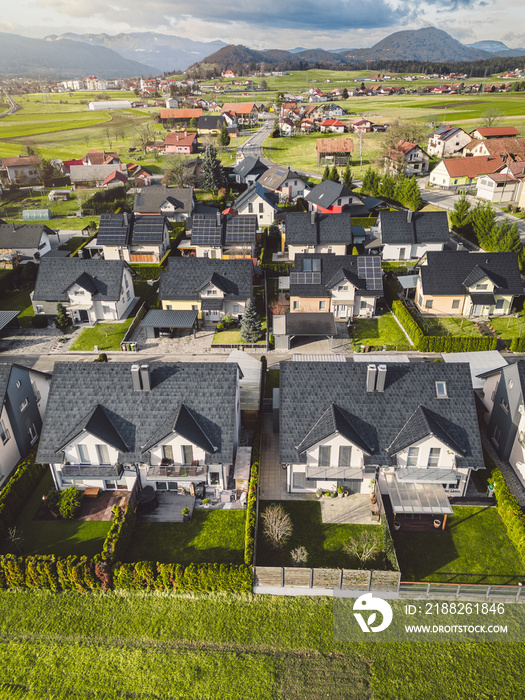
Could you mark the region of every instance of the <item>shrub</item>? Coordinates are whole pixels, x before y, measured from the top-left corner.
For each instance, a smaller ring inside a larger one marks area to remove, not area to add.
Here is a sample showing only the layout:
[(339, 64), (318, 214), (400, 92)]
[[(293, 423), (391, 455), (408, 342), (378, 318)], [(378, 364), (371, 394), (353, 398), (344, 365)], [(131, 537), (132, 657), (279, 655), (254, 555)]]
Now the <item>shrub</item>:
[(424, 335), (420, 328), (409, 312), (401, 301), (396, 300), (392, 304), (392, 310), (394, 314), (399, 320), (416, 348), (418, 348), (421, 341), (424, 337)]
[(48, 322), (47, 316), (43, 316), (39, 315), (37, 316), (32, 316), (30, 320), (31, 326), (35, 328), (47, 328)]
[(256, 518), (256, 507), (257, 495), (258, 473), (259, 466), (256, 461), (251, 468), (246, 507), (245, 538), (244, 561), (247, 565), (252, 565), (254, 553), (254, 545)]
[(108, 362), (108, 358), (106, 353), (102, 353), (93, 361), (96, 362)]
[(46, 495), (45, 504), (48, 509), (52, 509), (58, 506), (62, 495), (60, 491), (55, 489), (51, 489)]
[(80, 490), (73, 486), (62, 492), (59, 504), (59, 511), (61, 516), (65, 519), (74, 519), (79, 511), (83, 494)]
[(525, 564), (525, 516), (515, 496), (510, 492), (503, 475), (499, 469), (493, 469), (491, 476), (491, 480), (494, 485), (494, 490), (497, 508), (499, 514), (506, 528), (509, 539), (514, 543), (519, 553), (523, 563)]
[[(206, 498), (204, 498), (202, 502), (204, 505), (208, 505), (210, 503), (210, 499)], [(187, 510), (188, 510), (188, 514), (189, 513), (189, 509), (184, 509)]]
[(35, 454), (34, 450), (28, 458), (21, 463), (14, 474), (0, 493), (0, 537), (5, 537), (8, 528), (13, 526), (27, 499), (46, 471), (48, 467), (34, 462)]
[(183, 516), (189, 515), (190, 511), (191, 510), (187, 507), (184, 507), (181, 512)]
[(300, 546), (292, 550), (290, 554), (292, 562), (294, 566), (305, 566), (307, 562), (308, 556), (308, 552), (304, 546)]
[(123, 558), (126, 552), (132, 537), (136, 520), (135, 512), (132, 506), (128, 504), (125, 506), (115, 506), (113, 509), (113, 520), (105, 540), (102, 551), (102, 559), (109, 563)]
[(263, 534), (273, 548), (278, 549), (282, 548), (291, 537), (293, 528), (291, 518), (284, 508), (281, 504), (273, 504), (265, 508), (261, 516), (263, 527)]
[(223, 323), (219, 322), (216, 327), (216, 330), (219, 331), (219, 332), (224, 330), (224, 326)]

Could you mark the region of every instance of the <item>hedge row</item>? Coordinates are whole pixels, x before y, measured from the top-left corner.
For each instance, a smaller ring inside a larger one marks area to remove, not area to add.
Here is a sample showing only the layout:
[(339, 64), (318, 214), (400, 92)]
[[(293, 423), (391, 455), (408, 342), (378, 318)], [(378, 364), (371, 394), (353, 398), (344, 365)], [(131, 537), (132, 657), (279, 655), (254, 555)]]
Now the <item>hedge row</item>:
[(125, 506), (113, 506), (113, 519), (102, 549), (102, 559), (110, 563), (123, 558), (131, 541), (136, 521), (135, 509), (128, 504)]
[(394, 543), (388, 524), (387, 516), (383, 512), (381, 516), (382, 542), (383, 548), (387, 559), (395, 571), (400, 571), (400, 568)]
[(18, 557), (14, 555), (0, 556), (0, 589), (33, 589), (50, 590), (55, 592), (71, 590), (82, 592), (97, 590), (175, 590), (181, 592), (206, 592), (219, 591), (252, 592), (252, 578), (251, 567), (243, 565), (213, 564), (192, 564), (185, 566), (173, 563), (167, 564), (151, 562), (126, 563), (118, 563), (111, 567), (105, 562), (95, 559), (74, 556), (59, 558), (53, 555)]
[(525, 516), (515, 496), (511, 493), (501, 472), (499, 469), (493, 469), (491, 476), (491, 480), (494, 484), (494, 490), (497, 508), (499, 514), (506, 528), (508, 537), (514, 544), (518, 550), (521, 560), (525, 565)]
[(253, 564), (256, 515), (257, 487), (258, 481), (259, 464), (255, 462), (251, 468), (250, 479), (247, 498), (247, 502), (245, 528), (244, 564), (249, 565)]
[(136, 563), (117, 563), (112, 569), (114, 590), (174, 590), (180, 592), (214, 592), (219, 591), (242, 592), (252, 592), (252, 573), (251, 566), (227, 564), (191, 564), (186, 566), (172, 563), (158, 563), (145, 561)]
[(397, 300), (392, 303), (392, 310), (394, 314), (398, 319), (417, 349), (421, 340), (424, 338), (424, 334), (417, 323), (401, 301)]
[(509, 349), (513, 352), (515, 352), (520, 353), (525, 352), (525, 335), (524, 337), (514, 338), (512, 340), (510, 344)]
[(35, 463), (35, 459), (36, 449), (34, 449), (25, 461), (24, 459), (6, 485), (0, 493), (0, 538), (5, 537), (8, 528), (12, 527), (21, 511), (26, 503), (28, 495), (31, 493), (47, 470), (47, 466)]

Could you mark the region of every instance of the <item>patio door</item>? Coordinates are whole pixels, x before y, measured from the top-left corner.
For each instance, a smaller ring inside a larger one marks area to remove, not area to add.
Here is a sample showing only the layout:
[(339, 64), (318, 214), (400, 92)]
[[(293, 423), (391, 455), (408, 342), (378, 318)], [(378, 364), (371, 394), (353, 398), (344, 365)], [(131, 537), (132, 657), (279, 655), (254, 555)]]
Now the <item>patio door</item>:
[(342, 318), (346, 318), (349, 314), (348, 313), (348, 309), (347, 305), (338, 304), (335, 308), (336, 313), (336, 317)]

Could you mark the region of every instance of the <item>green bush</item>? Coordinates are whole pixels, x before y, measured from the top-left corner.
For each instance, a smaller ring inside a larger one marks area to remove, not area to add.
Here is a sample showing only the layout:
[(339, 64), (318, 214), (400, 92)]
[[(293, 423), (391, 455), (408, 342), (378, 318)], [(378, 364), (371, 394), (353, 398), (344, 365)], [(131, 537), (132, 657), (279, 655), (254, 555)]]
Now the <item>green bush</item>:
[(518, 550), (521, 560), (525, 565), (525, 515), (514, 495), (511, 493), (501, 472), (499, 469), (493, 469), (490, 481), (493, 483), (496, 502), (498, 512), (506, 528), (509, 539), (513, 542)]
[(61, 491), (55, 489), (51, 489), (46, 495), (45, 506), (50, 510), (58, 506), (61, 498)]
[(80, 490), (73, 486), (62, 492), (59, 504), (59, 511), (61, 516), (65, 519), (74, 519), (79, 511), (83, 494)]
[(126, 506), (115, 506), (113, 509), (113, 519), (102, 549), (102, 560), (106, 562), (111, 563), (116, 560), (121, 560), (125, 555), (131, 541), (136, 521), (136, 517), (134, 509), (131, 505), (127, 504)]
[(509, 349), (513, 352), (520, 353), (525, 352), (525, 335), (524, 337), (514, 338), (512, 340), (510, 344)]
[(93, 361), (96, 362), (108, 362), (108, 358), (106, 353), (102, 353)]
[(382, 542), (382, 547), (387, 559), (395, 571), (400, 571), (400, 568), (393, 540), (385, 513), (382, 513), (381, 518)]
[(116, 563), (112, 571), (115, 590), (174, 590), (180, 592), (215, 592), (219, 591), (238, 592), (252, 592), (252, 578), (251, 567), (243, 565), (213, 564), (191, 564), (184, 566), (180, 564), (170, 563), (139, 562), (135, 563)]
[(420, 343), (424, 336), (424, 335), (417, 323), (401, 301), (397, 300), (392, 303), (392, 310), (394, 314), (399, 320), (412, 341), (417, 349)]
[(244, 561), (247, 566), (253, 564), (256, 518), (257, 492), (259, 465), (256, 461), (251, 467), (250, 478), (247, 497), (246, 511)]
[(48, 466), (35, 463), (35, 454), (36, 450), (34, 450), (27, 459), (22, 462), (0, 493), (0, 538), (5, 536), (8, 528), (12, 527), (30, 495), (46, 471)]

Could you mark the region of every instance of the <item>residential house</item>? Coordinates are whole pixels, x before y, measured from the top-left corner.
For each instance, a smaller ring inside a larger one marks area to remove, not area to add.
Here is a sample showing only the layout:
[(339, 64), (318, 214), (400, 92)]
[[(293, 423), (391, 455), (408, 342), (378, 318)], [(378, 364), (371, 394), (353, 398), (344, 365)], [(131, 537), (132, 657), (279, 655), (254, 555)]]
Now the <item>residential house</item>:
[(56, 316), (57, 304), (61, 302), (74, 323), (94, 323), (98, 321), (116, 321), (124, 319), (131, 310), (135, 301), (133, 286), (133, 271), (124, 260), (103, 260), (53, 257), (45, 256), (40, 262), (35, 288), (32, 298), (32, 304), (36, 315)]
[(487, 200), (494, 203), (507, 202), (518, 202), (523, 192), (523, 183), (525, 179), (525, 161), (521, 161), (513, 162), (509, 160), (506, 164), (500, 168), (497, 172), (485, 175), (477, 178), (476, 187), (476, 197)]
[(251, 126), (257, 123), (258, 119), (258, 110), (255, 104), (246, 102), (247, 103), (225, 103), (222, 108), (222, 114), (228, 113), (233, 114), (238, 124), (245, 126)]
[(20, 225), (0, 223), (0, 255), (32, 260), (37, 260), (51, 251), (51, 247), (49, 236), (56, 233), (44, 224), (34, 224)]
[(445, 211), (423, 212), (381, 210), (375, 225), (371, 229), (371, 234), (383, 245), (382, 256), (384, 260), (403, 260), (418, 259), (430, 251), (442, 251), (450, 239), (447, 215)]
[(0, 488), (5, 485), (6, 479), (19, 463), (27, 457), (40, 435), (48, 397), (51, 375), (21, 365), (1, 362), (0, 367), (0, 395), (1, 399), (0, 420)]
[(344, 123), (334, 118), (330, 118), (323, 120), (320, 124), (320, 132), (344, 133), (346, 129)]
[(166, 109), (170, 110), (173, 109), (177, 109), (179, 106), (180, 100), (174, 97), (170, 97), (166, 99), (165, 104)]
[(239, 184), (250, 184), (254, 182), (268, 169), (268, 166), (263, 163), (258, 157), (249, 156), (244, 158), (236, 164), (233, 170), (235, 177), (235, 181)]
[(103, 258), (107, 260), (122, 260), (133, 263), (159, 263), (169, 250), (170, 246), (169, 236), (170, 228), (166, 217), (157, 215), (144, 215), (134, 216), (123, 212), (122, 214), (101, 214), (96, 243), (102, 250)]
[(121, 162), (119, 155), (115, 152), (98, 151), (97, 149), (91, 149), (82, 159), (82, 163), (85, 165), (111, 165), (120, 164)]
[(367, 133), (371, 131), (373, 125), (371, 121), (365, 118), (359, 118), (351, 122), (350, 127), (351, 130), (356, 133), (362, 132)]
[(479, 142), (469, 149), (474, 157), (478, 157), (482, 156), (489, 157), (500, 157), (505, 160), (525, 160), (525, 138), (508, 137), (506, 138), (501, 138), (487, 139)]
[(153, 215), (166, 217), (170, 221), (184, 221), (191, 217), (197, 203), (193, 188), (180, 188), (153, 186), (139, 189), (135, 193), (134, 208), (135, 215)]
[(189, 125), (191, 119), (193, 118), (197, 119), (203, 115), (203, 110), (200, 108), (185, 108), (181, 109), (160, 109), (160, 119), (162, 124), (167, 125)]
[(425, 315), (476, 317), (503, 316), (511, 313), (514, 297), (524, 294), (516, 253), (512, 252), (480, 253), (470, 253), (466, 251), (431, 251), (427, 253), (426, 263), (420, 267), (420, 275), (417, 281), (415, 302), (420, 312)]
[(415, 175), (426, 175), (429, 171), (429, 164), (430, 160), (429, 156), (421, 147), (414, 143), (403, 141), (399, 141), (394, 149), (390, 150), (390, 154), (385, 160), (385, 166), (391, 173), (396, 174), (402, 171), (408, 177)]
[(334, 182), (330, 180), (326, 180), (306, 191), (304, 198), (308, 203), (308, 210), (324, 214), (338, 214), (355, 204), (362, 205), (360, 198), (342, 184), (338, 182)]
[(227, 313), (236, 318), (243, 315), (246, 302), (253, 294), (253, 279), (254, 269), (252, 260), (227, 260), (191, 257), (169, 257), (167, 270), (160, 277), (158, 297), (164, 310), (196, 310), (204, 323), (218, 323)]
[(278, 211), (278, 197), (273, 193), (267, 190), (257, 181), (252, 184), (234, 201), (233, 206), (234, 210), (239, 214), (256, 214), (258, 218), (259, 226), (270, 226), (275, 219)]
[(109, 189), (117, 187), (121, 187), (127, 183), (128, 179), (127, 174), (117, 171), (115, 171), (109, 175), (103, 180), (102, 185), (103, 188)]
[(74, 189), (78, 187), (102, 187), (105, 180), (116, 172), (118, 172), (127, 177), (127, 166), (124, 164), (108, 164), (104, 165), (70, 165), (69, 169), (70, 171), (71, 184)]
[(23, 156), (19, 155), (18, 157), (0, 158), (0, 177), (5, 178), (10, 184), (25, 185), (38, 183), (41, 181), (40, 160), (39, 156)]
[(194, 153), (197, 149), (197, 133), (179, 132), (172, 132), (167, 134), (161, 148), (164, 154), (189, 154)]
[(356, 317), (371, 317), (375, 314), (376, 298), (383, 296), (383, 286), (381, 260), (378, 256), (358, 255), (343, 255), (321, 254), (296, 254), (293, 268), (290, 272), (290, 311), (300, 313), (332, 313), (335, 319), (346, 320)]
[(348, 247), (353, 243), (350, 212), (344, 212), (337, 214), (320, 214), (315, 211), (308, 212), (288, 212), (284, 214), (282, 226), (281, 247), (283, 254), (287, 255), (288, 259), (293, 261), (298, 253), (332, 253), (338, 256), (342, 256), (348, 254)]
[(459, 127), (455, 127), (449, 125), (439, 127), (430, 134), (428, 141), (427, 152), (429, 156), (436, 156), (442, 158), (458, 155), (466, 145), (470, 143), (471, 137), (464, 130)]
[(486, 157), (480, 156), (478, 157), (452, 158), (444, 158), (431, 172), (429, 178), (429, 184), (444, 189), (456, 189), (474, 186), (479, 176), (495, 172), (504, 164), (500, 156)]
[(291, 136), (295, 133), (296, 127), (295, 121), (288, 117), (278, 119), (278, 126), (281, 136)]
[(216, 215), (196, 213), (192, 218), (191, 240), (187, 246), (184, 240), (179, 247), (184, 255), (187, 251), (199, 258), (234, 259), (252, 258), (257, 240), (257, 234), (260, 230), (258, 224), (256, 215), (248, 215), (224, 214), (217, 211)]
[(189, 495), (195, 483), (204, 482), (208, 494), (225, 490), (233, 471), (240, 430), (239, 369), (236, 363), (157, 363), (137, 365), (126, 363), (92, 363), (62, 362), (55, 366), (46, 415), (37, 454), (38, 461), (49, 464), (56, 489), (65, 489), (69, 487), (131, 490), (148, 486), (158, 491), (178, 491), (183, 488)]
[(475, 401), (468, 364), (392, 363), (378, 365), (370, 363), (289, 361), (281, 363), (280, 384), (279, 439), (280, 463), (286, 466), (286, 484), (288, 492), (307, 495), (317, 491), (335, 491), (340, 485), (349, 492), (372, 493), (377, 487), (403, 529), (403, 520), (442, 517), (453, 513), (449, 498), (465, 496), (471, 471), (484, 468)]
[(197, 119), (197, 126), (198, 134), (201, 135), (207, 134), (216, 135), (220, 133), (223, 125), (226, 123), (224, 117), (221, 115), (205, 115), (207, 116), (202, 116)]
[(470, 133), (471, 138), (481, 140), (499, 138), (511, 138), (519, 135), (519, 131), (513, 126), (497, 126), (495, 127), (481, 127), (476, 129)]
[(272, 165), (263, 172), (256, 181), (266, 189), (278, 195), (280, 201), (292, 201), (304, 194), (306, 182), (303, 176), (285, 166), (276, 165)]

